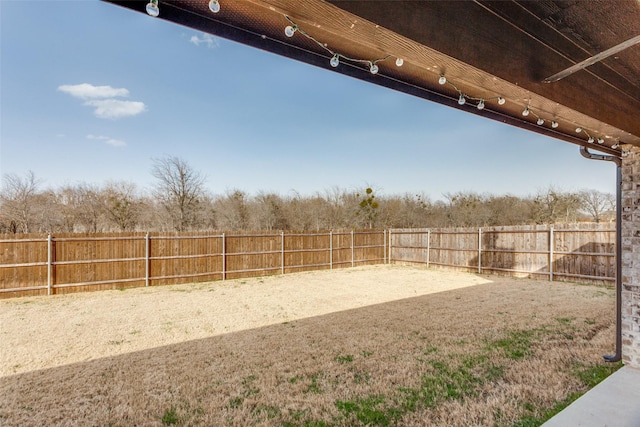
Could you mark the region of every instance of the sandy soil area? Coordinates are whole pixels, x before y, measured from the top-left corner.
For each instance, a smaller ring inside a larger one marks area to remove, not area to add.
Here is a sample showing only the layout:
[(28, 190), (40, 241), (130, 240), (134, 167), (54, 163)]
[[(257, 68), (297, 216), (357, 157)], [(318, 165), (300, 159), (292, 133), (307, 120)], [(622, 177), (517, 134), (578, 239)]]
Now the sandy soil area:
[(0, 376), (86, 361), (161, 346), (356, 308), (486, 283), (491, 280), (476, 275), (449, 271), (429, 271), (422, 268), (378, 265), (345, 269), (213, 282), (203, 284), (167, 286), (87, 293), (0, 300)]

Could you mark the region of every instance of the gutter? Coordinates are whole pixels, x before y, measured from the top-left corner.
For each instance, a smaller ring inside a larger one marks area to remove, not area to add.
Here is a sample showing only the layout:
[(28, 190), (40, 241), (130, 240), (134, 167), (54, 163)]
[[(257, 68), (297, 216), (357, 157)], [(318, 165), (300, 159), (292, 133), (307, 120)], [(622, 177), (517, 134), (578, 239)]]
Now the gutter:
[(619, 362), (622, 358), (621, 346), (622, 307), (621, 303), (622, 297), (622, 235), (621, 231), (622, 209), (621, 203), (622, 197), (622, 159), (616, 156), (595, 154), (591, 153), (586, 146), (580, 146), (580, 153), (583, 157), (592, 160), (610, 161), (616, 163), (616, 260), (616, 336), (615, 355), (603, 355), (605, 362)]

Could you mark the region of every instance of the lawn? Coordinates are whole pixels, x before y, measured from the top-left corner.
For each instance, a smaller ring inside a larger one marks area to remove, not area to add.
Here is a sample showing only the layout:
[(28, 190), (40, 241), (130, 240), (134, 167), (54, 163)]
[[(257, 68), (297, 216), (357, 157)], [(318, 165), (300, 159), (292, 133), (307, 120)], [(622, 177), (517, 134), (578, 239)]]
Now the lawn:
[(0, 301), (3, 371), (0, 384), (0, 425), (93, 425), (366, 426), (537, 426), (621, 365), (603, 363), (602, 355), (614, 351), (614, 290), (608, 287), (488, 276), (396, 266), (377, 266), (222, 282)]

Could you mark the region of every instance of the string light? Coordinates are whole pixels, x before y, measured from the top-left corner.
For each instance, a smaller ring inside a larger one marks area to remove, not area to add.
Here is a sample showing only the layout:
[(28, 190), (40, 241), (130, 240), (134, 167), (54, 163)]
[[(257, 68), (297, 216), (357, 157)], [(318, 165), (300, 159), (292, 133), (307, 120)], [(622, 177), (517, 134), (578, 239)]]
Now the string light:
[(294, 36), (295, 32), (298, 30), (297, 26), (289, 26), (285, 27), (285, 35), (290, 38)]
[(153, 17), (155, 17), (159, 16), (159, 13), (158, 0), (150, 0), (148, 4), (146, 6), (146, 10), (147, 14)]
[[(286, 37), (293, 38), (297, 32), (317, 44), (321, 48), (331, 55), (329, 63), (331, 67), (335, 68), (339, 66), (342, 60), (365, 65), (370, 73), (374, 75), (379, 73), (380, 69), (377, 63), (384, 61), (392, 57), (392, 55), (387, 55), (377, 59), (370, 60), (364, 59), (352, 58), (331, 49), (326, 44), (321, 42), (302, 29), (289, 17), (285, 15), (284, 17), (289, 23), (284, 30)], [(453, 87), (459, 96), (457, 101), (460, 106), (465, 105), (468, 100), (473, 101), (477, 101), (476, 107), (479, 111), (484, 109), (487, 101), (496, 100), (498, 105), (504, 105), (506, 101), (505, 97), (499, 96), (491, 98), (477, 98), (464, 93), (444, 75), (442, 73), (438, 78), (438, 84), (443, 85), (448, 84)], [(532, 110), (528, 104), (522, 112), (523, 118), (531, 115), (536, 118), (536, 124), (540, 126), (544, 126), (546, 121)], [(159, 12), (158, 5), (158, 0), (151, 0), (147, 6), (147, 12), (152, 16), (158, 16)], [(585, 129), (578, 127), (574, 130), (578, 133), (584, 132), (587, 136), (587, 140), (590, 144), (597, 140), (598, 144), (604, 144), (604, 139), (599, 137), (595, 140)], [(210, 0), (209, 7), (212, 12), (217, 13), (220, 9), (219, 0)], [(396, 57), (395, 64), (398, 67), (403, 66), (404, 62), (403, 58)], [(559, 127), (559, 123), (555, 120), (551, 120), (550, 123), (551, 128), (555, 129)], [(610, 147), (614, 149), (619, 148), (619, 140)]]
[[(297, 33), (299, 33), (308, 39), (316, 43), (320, 47), (331, 55), (330, 63), (331, 67), (335, 68), (339, 66), (341, 59), (343, 59), (350, 62), (359, 63), (367, 66), (371, 74), (377, 74), (379, 70), (378, 62), (384, 61), (392, 57), (390, 54), (384, 57), (372, 60), (353, 58), (340, 53), (336, 52), (329, 48), (326, 44), (321, 42), (300, 28), (292, 19), (285, 15), (285, 19), (291, 24), (285, 28), (285, 35), (288, 37), (292, 37)], [(397, 67), (401, 67), (404, 63), (404, 60), (397, 57), (395, 63)]]
[(216, 13), (218, 13), (220, 10), (220, 5), (218, 0), (210, 0), (208, 5), (211, 12)]
[[(598, 144), (602, 144), (604, 143), (604, 139), (600, 137), (596, 138), (595, 138), (591, 135), (590, 135), (588, 131), (580, 127), (576, 127), (576, 133), (584, 133), (587, 137), (587, 142), (589, 143), (593, 143), (597, 141)], [(616, 147), (612, 146), (613, 150), (617, 148), (617, 144), (616, 143)]]

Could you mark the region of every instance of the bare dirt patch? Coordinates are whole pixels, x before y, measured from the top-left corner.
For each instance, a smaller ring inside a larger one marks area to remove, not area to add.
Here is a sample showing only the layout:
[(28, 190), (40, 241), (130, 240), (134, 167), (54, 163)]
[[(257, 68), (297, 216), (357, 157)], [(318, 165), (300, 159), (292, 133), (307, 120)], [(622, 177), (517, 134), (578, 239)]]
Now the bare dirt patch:
[(511, 425), (589, 387), (581, 378), (586, 370), (601, 365), (601, 355), (613, 351), (614, 293), (610, 288), (498, 277), (397, 266), (374, 266), (230, 281), (0, 301), (1, 344), (0, 421), (2, 425), (346, 425)]

